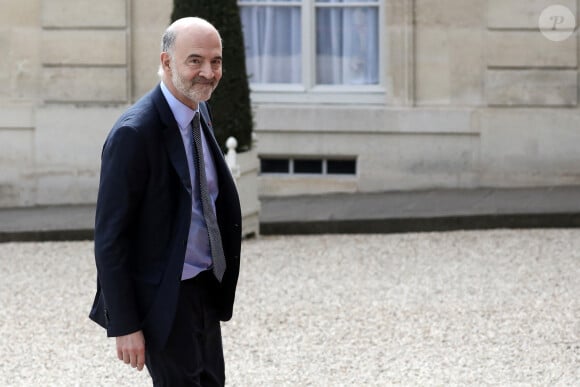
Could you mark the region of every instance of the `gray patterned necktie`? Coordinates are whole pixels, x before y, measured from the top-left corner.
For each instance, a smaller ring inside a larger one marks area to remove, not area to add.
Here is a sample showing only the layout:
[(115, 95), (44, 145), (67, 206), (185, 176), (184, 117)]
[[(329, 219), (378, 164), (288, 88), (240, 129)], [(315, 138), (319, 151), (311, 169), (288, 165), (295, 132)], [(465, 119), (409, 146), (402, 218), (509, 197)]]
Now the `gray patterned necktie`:
[(196, 112), (192, 121), (193, 142), (194, 152), (194, 161), (197, 179), (199, 184), (200, 194), (205, 222), (207, 227), (210, 244), (211, 253), (213, 261), (213, 273), (220, 283), (226, 269), (226, 262), (224, 254), (220, 232), (217, 222), (216, 216), (211, 202), (211, 198), (208, 191), (207, 182), (201, 137), (200, 118), (199, 112)]

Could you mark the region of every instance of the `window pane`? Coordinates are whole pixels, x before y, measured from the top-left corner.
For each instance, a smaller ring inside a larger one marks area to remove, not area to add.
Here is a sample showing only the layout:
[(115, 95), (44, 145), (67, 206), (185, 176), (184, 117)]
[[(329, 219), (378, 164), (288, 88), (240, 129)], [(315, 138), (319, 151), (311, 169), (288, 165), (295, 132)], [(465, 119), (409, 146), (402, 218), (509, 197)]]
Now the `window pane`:
[(318, 174), (322, 174), (322, 159), (295, 159), (294, 162), (294, 173), (301, 173)]
[(277, 3), (299, 3), (303, 0), (238, 0), (238, 3), (258, 3), (262, 2)]
[(316, 0), (316, 3), (378, 3), (379, 0)]
[(241, 6), (240, 11), (243, 27), (246, 52), (246, 64), (250, 83), (286, 83), (293, 84), (302, 82), (301, 53), (301, 15), (300, 6)]
[(260, 159), (261, 173), (289, 173), (289, 159)]
[(327, 174), (341, 174), (356, 175), (356, 164), (355, 160), (327, 160)]
[(325, 7), (316, 9), (316, 70), (317, 84), (346, 85), (378, 84), (378, 68), (379, 58), (378, 35), (378, 9), (374, 7)]

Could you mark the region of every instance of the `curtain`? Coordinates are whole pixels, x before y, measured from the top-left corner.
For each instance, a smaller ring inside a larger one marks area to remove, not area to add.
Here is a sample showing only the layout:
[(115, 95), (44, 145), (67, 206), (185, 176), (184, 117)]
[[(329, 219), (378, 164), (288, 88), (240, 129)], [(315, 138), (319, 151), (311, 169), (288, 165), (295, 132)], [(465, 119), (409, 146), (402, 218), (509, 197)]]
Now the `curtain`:
[(246, 49), (246, 62), (250, 83), (289, 83), (300, 84), (302, 80), (301, 10), (299, 6), (249, 6), (242, 7), (240, 12), (243, 26)]
[[(379, 53), (378, 36), (378, 10), (374, 7), (357, 7), (341, 8), (333, 7), (329, 8), (325, 7), (316, 9), (316, 76), (317, 84), (335, 85), (339, 84), (344, 85), (378, 84), (378, 57)], [(326, 2), (339, 2), (339, 0), (331, 1)]]
[[(316, 84), (325, 85), (347, 85), (378, 84), (379, 63), (378, 6), (343, 7), (343, 0), (317, 0), (316, 3), (336, 3), (336, 7), (315, 7), (315, 32), (310, 34), (315, 42), (315, 69), (311, 69), (315, 75)], [(276, 0), (286, 4), (277, 6), (263, 5), (256, 5), (255, 0), (252, 5), (242, 6), (247, 1), (241, 0), (240, 6), (246, 49), (246, 62), (251, 84), (279, 83), (302, 84), (302, 55), (310, 55), (303, 52), (301, 41), (302, 33), (310, 33), (301, 24), (301, 0)], [(362, 0), (349, 0), (351, 4)]]

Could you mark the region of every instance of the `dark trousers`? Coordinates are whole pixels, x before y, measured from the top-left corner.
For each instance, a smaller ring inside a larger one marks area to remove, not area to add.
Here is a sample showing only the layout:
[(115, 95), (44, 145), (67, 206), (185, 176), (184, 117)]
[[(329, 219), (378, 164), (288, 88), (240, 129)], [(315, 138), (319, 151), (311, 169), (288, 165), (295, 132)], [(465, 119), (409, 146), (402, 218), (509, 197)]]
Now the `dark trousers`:
[(180, 291), (179, 301), (174, 323), (166, 348), (161, 351), (152, 351), (146, 350), (146, 365), (153, 380), (153, 385), (157, 387), (166, 386), (174, 387), (189, 386), (225, 386), (225, 377), (221, 330), (218, 314), (213, 302), (215, 298), (216, 290), (219, 285), (211, 271), (206, 271), (189, 280), (182, 281)]

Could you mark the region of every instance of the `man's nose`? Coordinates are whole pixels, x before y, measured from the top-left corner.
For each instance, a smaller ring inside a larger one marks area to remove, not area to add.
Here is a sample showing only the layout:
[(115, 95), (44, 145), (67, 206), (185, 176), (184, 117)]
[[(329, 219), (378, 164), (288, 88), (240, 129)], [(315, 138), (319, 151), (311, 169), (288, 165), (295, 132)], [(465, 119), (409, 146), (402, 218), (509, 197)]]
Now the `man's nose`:
[(204, 62), (201, 67), (199, 74), (201, 76), (207, 79), (213, 79), (214, 77), (214, 72), (210, 62)]

